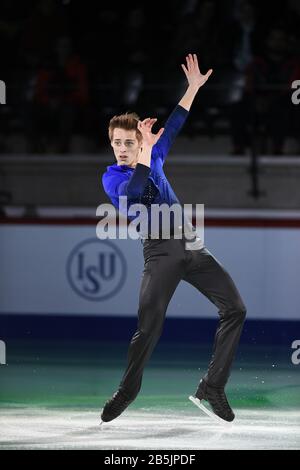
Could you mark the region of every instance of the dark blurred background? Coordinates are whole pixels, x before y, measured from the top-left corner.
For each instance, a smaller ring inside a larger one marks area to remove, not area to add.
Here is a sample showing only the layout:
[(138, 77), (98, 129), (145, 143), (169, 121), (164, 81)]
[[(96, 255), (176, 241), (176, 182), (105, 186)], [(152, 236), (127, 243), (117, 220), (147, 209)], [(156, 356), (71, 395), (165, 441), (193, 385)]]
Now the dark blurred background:
[(180, 65), (188, 52), (198, 53), (200, 68), (204, 74), (210, 67), (214, 69), (213, 76), (201, 91), (182, 134), (191, 138), (204, 136), (220, 142), (228, 155), (243, 155), (251, 145), (253, 130), (260, 134), (259, 150), (261, 154), (280, 155), (299, 152), (299, 107), (293, 106), (290, 99), (292, 81), (300, 77), (300, 13), (299, 2), (290, 0), (259, 1), (255, 0), (203, 0), (171, 0), (148, 2), (131, 1), (122, 3), (67, 0), (30, 0), (23, 2), (16, 0), (2, 0), (0, 27), (1, 77), (7, 85), (7, 106), (0, 106), (0, 153), (96, 153), (107, 145), (107, 121), (113, 114), (134, 109), (143, 117), (151, 114), (164, 121), (187, 85)]

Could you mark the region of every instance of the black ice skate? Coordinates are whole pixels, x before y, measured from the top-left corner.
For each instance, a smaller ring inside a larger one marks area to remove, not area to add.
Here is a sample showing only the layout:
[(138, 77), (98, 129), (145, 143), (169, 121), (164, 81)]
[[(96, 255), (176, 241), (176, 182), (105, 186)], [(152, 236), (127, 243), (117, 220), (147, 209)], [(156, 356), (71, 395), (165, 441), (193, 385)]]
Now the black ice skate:
[[(233, 421), (235, 416), (229, 404), (223, 387), (215, 387), (209, 385), (202, 379), (199, 384), (198, 388), (194, 396), (190, 396), (189, 399), (204, 412), (213, 418), (224, 424), (224, 421), (229, 422)], [(203, 404), (203, 400), (207, 401), (210, 404), (212, 411), (207, 407)]]
[(119, 416), (129, 405), (134, 399), (130, 399), (122, 392), (118, 390), (118, 391), (114, 393), (111, 399), (106, 402), (102, 411), (101, 418), (102, 422), (107, 422), (111, 421)]

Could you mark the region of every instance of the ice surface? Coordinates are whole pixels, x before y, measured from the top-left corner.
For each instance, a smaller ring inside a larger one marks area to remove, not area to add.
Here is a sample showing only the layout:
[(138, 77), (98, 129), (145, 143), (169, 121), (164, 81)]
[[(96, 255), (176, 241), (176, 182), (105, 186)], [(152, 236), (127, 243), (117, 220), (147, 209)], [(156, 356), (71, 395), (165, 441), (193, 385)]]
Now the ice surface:
[(188, 404), (185, 411), (177, 411), (167, 410), (163, 413), (155, 413), (150, 409), (128, 410), (113, 422), (100, 424), (99, 411), (87, 409), (51, 409), (28, 407), (1, 408), (0, 427), (0, 449), (147, 449), (275, 449), (300, 449), (300, 411), (234, 409), (237, 417), (230, 428), (221, 426), (197, 409), (190, 402), (190, 409)]

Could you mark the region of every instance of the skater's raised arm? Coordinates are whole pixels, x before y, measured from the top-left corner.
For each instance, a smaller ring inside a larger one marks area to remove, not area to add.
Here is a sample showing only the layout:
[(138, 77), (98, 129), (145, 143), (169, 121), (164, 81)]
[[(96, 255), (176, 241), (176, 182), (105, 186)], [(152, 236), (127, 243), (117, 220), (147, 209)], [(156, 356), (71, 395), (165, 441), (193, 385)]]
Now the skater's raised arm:
[(189, 111), (191, 106), (198, 91), (206, 82), (211, 74), (213, 70), (211, 69), (204, 75), (200, 72), (197, 58), (197, 54), (189, 54), (186, 58), (186, 67), (183, 63), (181, 66), (186, 76), (188, 83), (188, 87), (184, 95), (178, 104), (188, 111)]
[(200, 71), (196, 54), (189, 54), (186, 57), (186, 65), (182, 64), (181, 65), (188, 81), (188, 88), (179, 102), (169, 117), (165, 125), (165, 130), (153, 149), (153, 158), (160, 158), (164, 162), (165, 158), (169, 151), (171, 146), (175, 139), (175, 138), (182, 127), (188, 115), (188, 113), (197, 93), (201, 86), (203, 86), (213, 71), (210, 69), (204, 76)]

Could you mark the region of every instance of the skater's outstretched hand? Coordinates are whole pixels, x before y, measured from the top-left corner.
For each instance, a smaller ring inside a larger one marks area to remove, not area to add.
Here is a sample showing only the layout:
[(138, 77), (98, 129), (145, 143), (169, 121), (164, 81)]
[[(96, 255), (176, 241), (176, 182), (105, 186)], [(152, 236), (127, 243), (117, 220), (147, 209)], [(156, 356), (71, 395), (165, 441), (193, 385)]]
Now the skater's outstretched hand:
[(204, 85), (213, 71), (212, 69), (209, 69), (207, 73), (203, 75), (200, 71), (196, 54), (188, 54), (186, 57), (186, 67), (183, 63), (181, 66), (185, 74), (188, 81), (189, 86), (195, 90), (197, 90)]
[(145, 144), (149, 146), (151, 146), (155, 145), (158, 140), (161, 136), (164, 131), (164, 128), (161, 128), (157, 133), (157, 134), (152, 133), (152, 127), (157, 120), (156, 118), (147, 118), (142, 121), (138, 121), (138, 129), (141, 133), (143, 138), (143, 144)]

